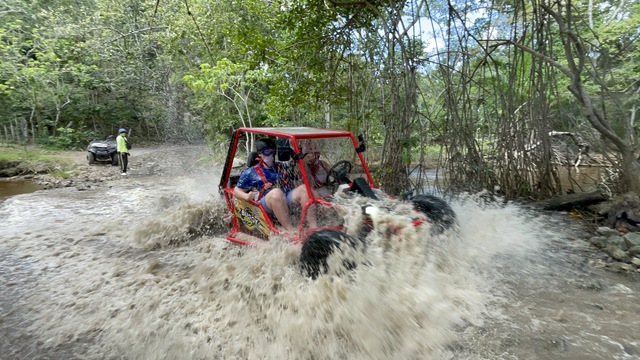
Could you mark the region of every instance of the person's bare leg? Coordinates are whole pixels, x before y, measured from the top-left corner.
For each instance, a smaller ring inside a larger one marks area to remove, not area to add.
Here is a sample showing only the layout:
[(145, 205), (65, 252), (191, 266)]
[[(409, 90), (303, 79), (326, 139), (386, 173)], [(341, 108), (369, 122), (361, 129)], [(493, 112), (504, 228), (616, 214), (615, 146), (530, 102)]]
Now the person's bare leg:
[(296, 233), (296, 228), (292, 224), (290, 217), (289, 210), (285, 195), (280, 189), (275, 189), (266, 194), (266, 203), (268, 207), (272, 210), (276, 218), (285, 229), (286, 230), (291, 233)]
[[(304, 185), (301, 185), (293, 190), (292, 197), (292, 201), (298, 204), (302, 209), (309, 200), (309, 196)], [(317, 220), (315, 212), (315, 206), (309, 206), (307, 213), (307, 221), (310, 228), (317, 228)]]

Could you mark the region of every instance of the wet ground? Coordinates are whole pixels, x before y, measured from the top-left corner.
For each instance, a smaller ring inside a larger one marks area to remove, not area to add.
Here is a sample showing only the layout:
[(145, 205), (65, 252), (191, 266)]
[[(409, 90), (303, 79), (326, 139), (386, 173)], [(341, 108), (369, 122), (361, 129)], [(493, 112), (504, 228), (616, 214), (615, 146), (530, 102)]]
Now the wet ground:
[[(325, 276), (313, 281), (299, 274), (299, 246), (276, 238), (256, 248), (234, 245), (224, 240), (227, 215), (217, 191), (219, 167), (202, 169), (193, 164), (207, 153), (205, 148), (189, 147), (158, 154), (157, 150), (132, 152), (130, 176), (110, 176), (88, 188), (74, 186), (13, 196), (0, 205), (0, 359), (597, 359), (640, 359), (640, 310), (638, 278), (604, 271), (602, 256), (586, 243), (588, 236), (576, 221), (563, 214), (540, 214), (515, 205), (485, 204), (469, 195), (450, 201), (460, 220), (460, 231), (437, 238), (403, 225), (403, 219), (383, 218), (405, 229), (393, 238), (384, 237), (384, 232), (372, 232), (366, 264), (344, 277)], [(95, 171), (117, 171), (108, 165)]]

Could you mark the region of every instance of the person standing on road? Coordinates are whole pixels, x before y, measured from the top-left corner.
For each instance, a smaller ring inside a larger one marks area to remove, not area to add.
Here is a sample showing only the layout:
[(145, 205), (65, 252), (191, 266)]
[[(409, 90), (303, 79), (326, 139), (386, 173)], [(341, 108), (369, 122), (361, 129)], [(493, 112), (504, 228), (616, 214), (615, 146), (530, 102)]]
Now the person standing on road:
[(130, 156), (129, 151), (127, 144), (127, 138), (126, 129), (120, 127), (119, 134), (116, 139), (117, 148), (116, 149), (119, 157), (119, 161), (121, 170), (121, 175), (127, 175), (128, 157)]

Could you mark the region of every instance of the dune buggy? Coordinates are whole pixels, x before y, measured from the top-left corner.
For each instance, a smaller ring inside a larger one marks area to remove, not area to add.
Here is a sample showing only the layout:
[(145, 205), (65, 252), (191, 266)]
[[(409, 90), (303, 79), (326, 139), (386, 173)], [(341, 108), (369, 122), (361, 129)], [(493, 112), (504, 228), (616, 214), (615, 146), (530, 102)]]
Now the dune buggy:
[[(231, 215), (231, 230), (227, 237), (229, 241), (245, 245), (268, 239), (271, 234), (278, 234), (286, 237), (297, 243), (302, 243), (301, 263), (306, 273), (315, 278), (326, 265), (326, 257), (345, 242), (353, 244), (359, 240), (346, 235), (345, 214), (356, 211), (361, 215), (364, 223), (357, 237), (362, 240), (371, 229), (372, 222), (368, 220), (372, 211), (394, 211), (399, 204), (409, 205), (410, 211), (404, 215), (409, 217), (414, 226), (430, 225), (431, 231), (437, 233), (454, 226), (456, 221), (454, 212), (444, 200), (430, 195), (418, 195), (406, 202), (392, 198), (377, 188), (364, 156), (366, 145), (362, 136), (355, 137), (353, 133), (347, 131), (305, 127), (281, 127), (277, 128), (239, 128), (233, 132), (219, 186), (219, 192), (224, 197)], [(297, 225), (297, 235), (289, 234), (283, 231), (275, 218), (271, 217), (259, 202), (251, 199), (247, 201), (234, 197), (233, 192), (242, 172), (252, 166), (256, 166), (257, 152), (252, 151), (254, 142), (259, 139), (271, 139), (276, 145), (276, 160), (289, 166), (291, 178), (304, 185), (310, 200), (299, 209), (291, 209), (292, 222)], [(312, 166), (320, 161), (324, 164), (322, 182), (318, 183), (317, 166)], [(315, 227), (309, 227), (309, 216), (315, 216)]]

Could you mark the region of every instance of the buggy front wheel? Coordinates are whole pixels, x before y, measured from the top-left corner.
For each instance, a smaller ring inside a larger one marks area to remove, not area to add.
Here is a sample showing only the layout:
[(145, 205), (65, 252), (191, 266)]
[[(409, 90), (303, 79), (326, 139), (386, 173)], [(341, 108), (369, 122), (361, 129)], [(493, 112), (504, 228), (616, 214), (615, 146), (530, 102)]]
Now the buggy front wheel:
[[(349, 248), (355, 249), (362, 242), (351, 236), (340, 231), (329, 229), (324, 229), (312, 233), (305, 241), (302, 247), (300, 257), (300, 265), (303, 274), (315, 279), (320, 275), (329, 272), (327, 260), (337, 249), (343, 256)], [(347, 270), (355, 269), (355, 261), (344, 257), (342, 260), (343, 267)], [(338, 273), (337, 269), (332, 269), (332, 273)]]
[(432, 222), (432, 226), (431, 230), (432, 234), (436, 235), (454, 227), (457, 223), (457, 218), (455, 213), (448, 203), (441, 198), (431, 195), (424, 194), (422, 195), (418, 195), (409, 200), (413, 203), (414, 209), (425, 214), (428, 219)]

